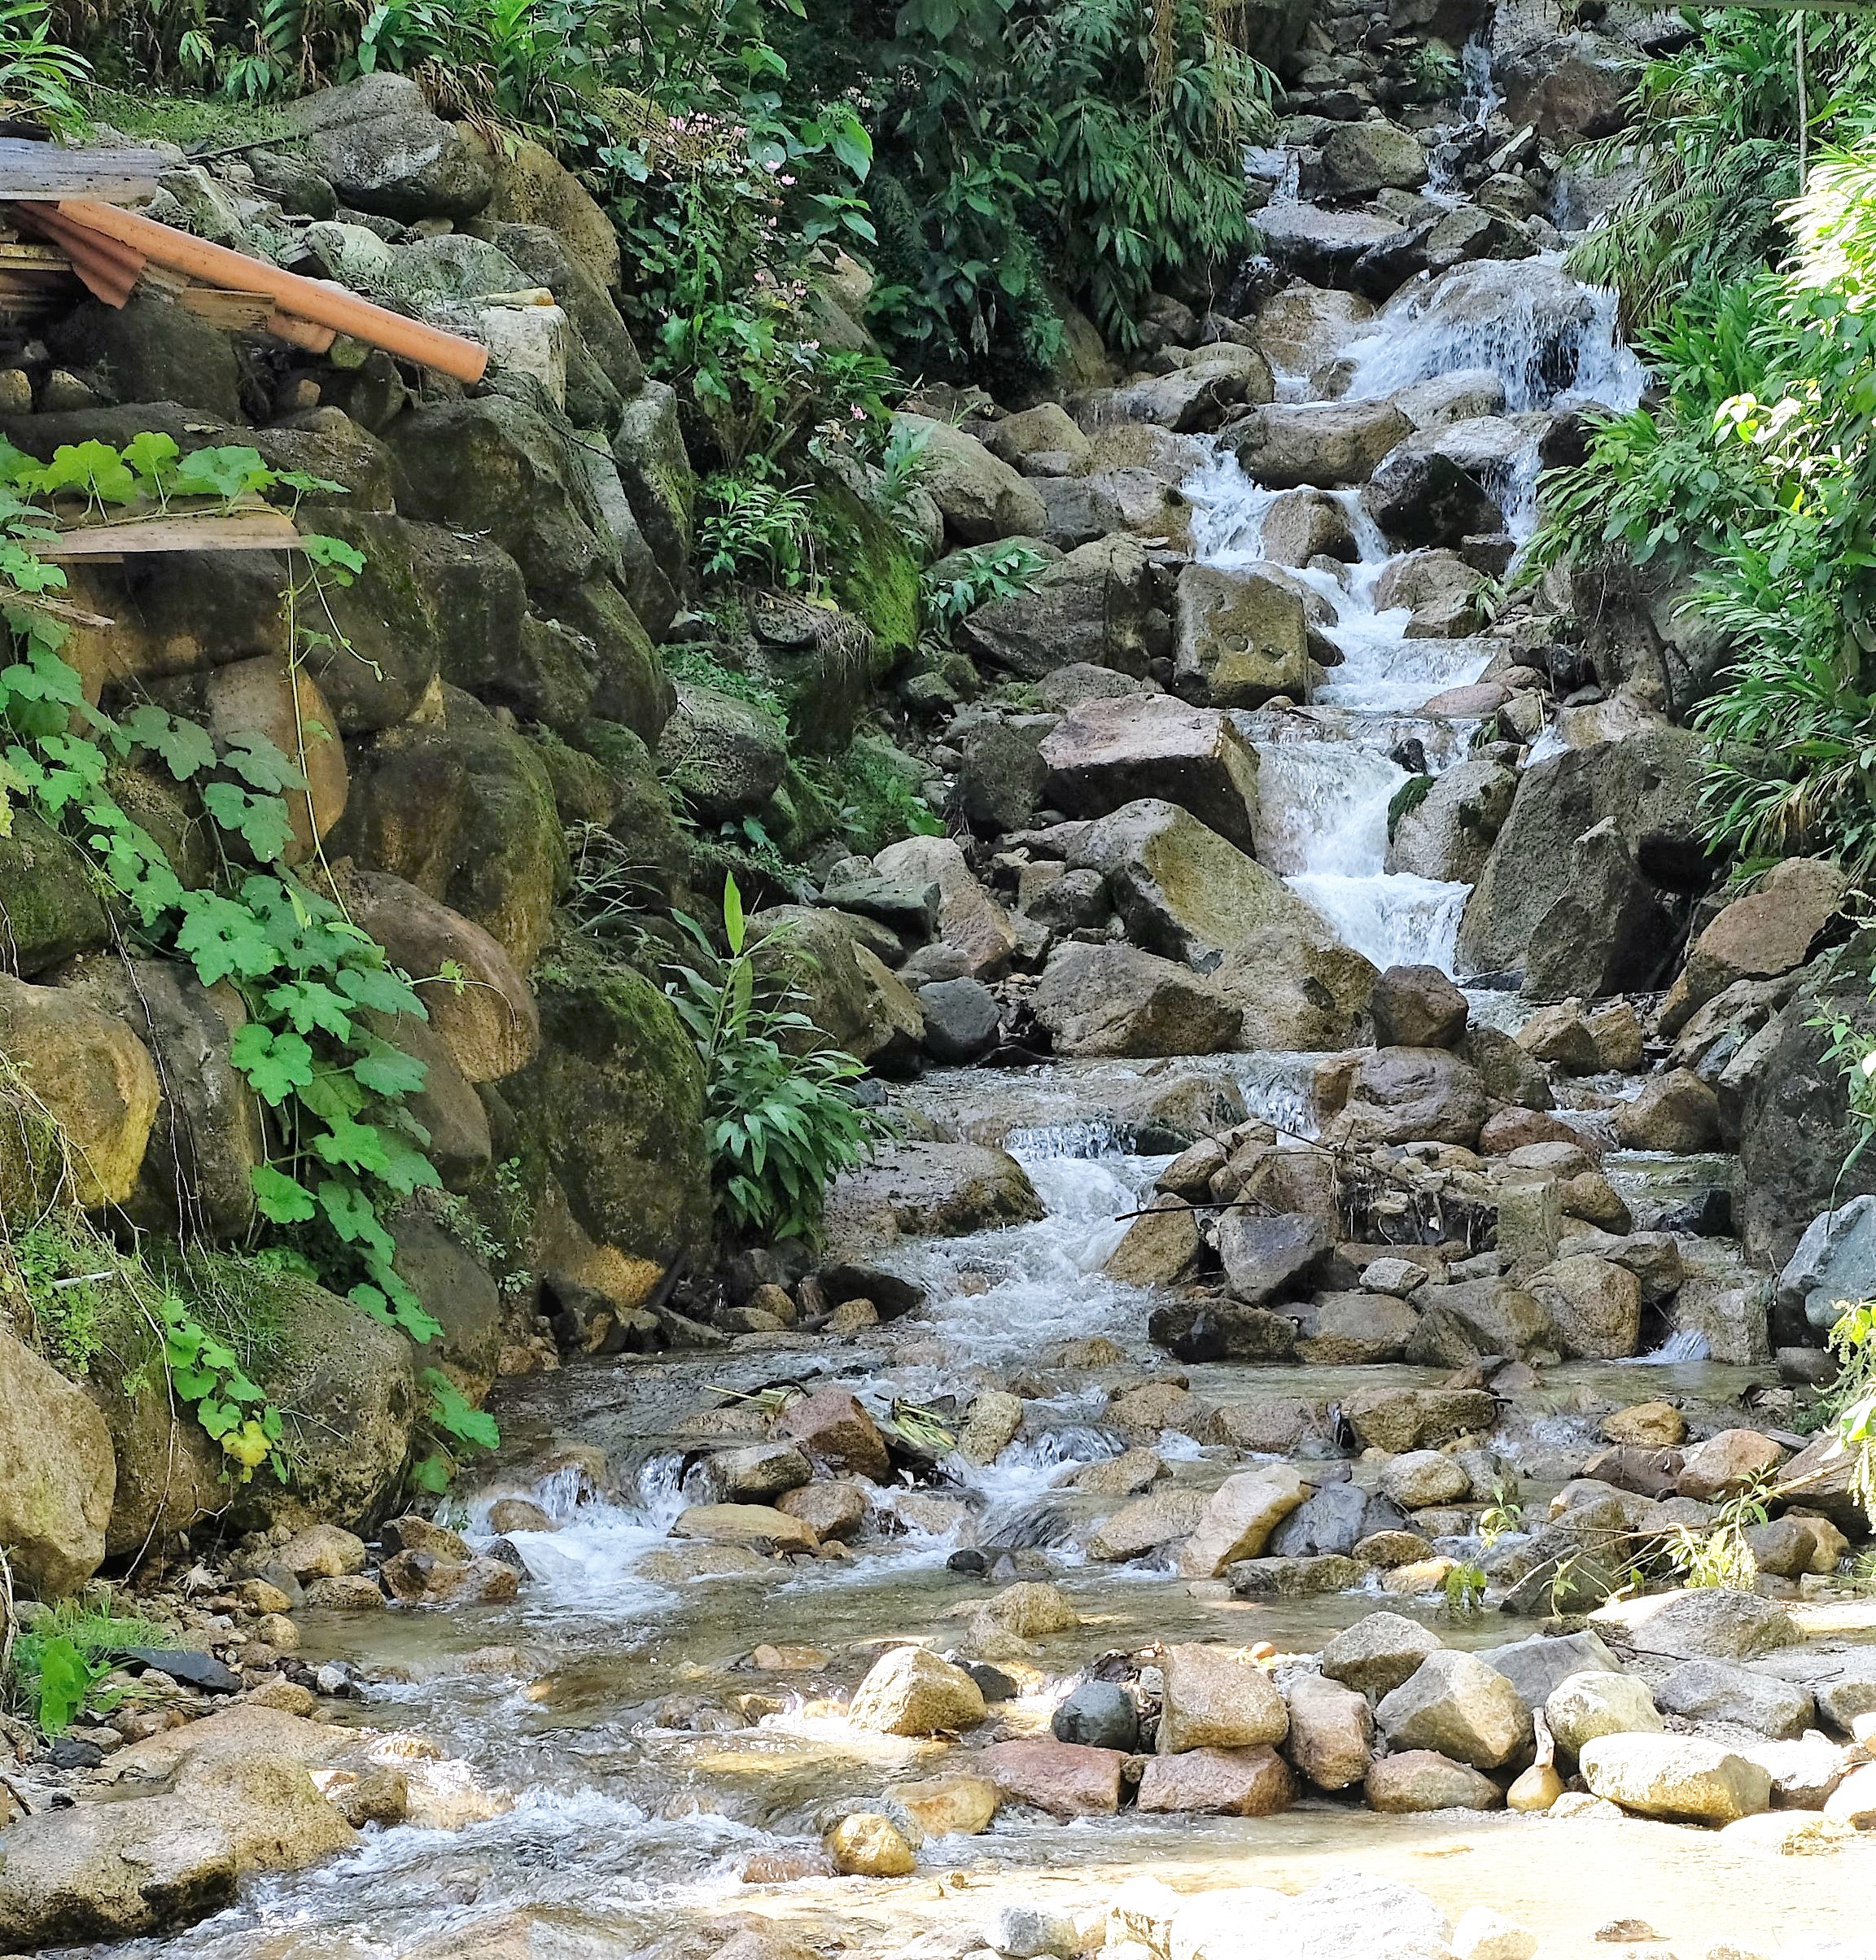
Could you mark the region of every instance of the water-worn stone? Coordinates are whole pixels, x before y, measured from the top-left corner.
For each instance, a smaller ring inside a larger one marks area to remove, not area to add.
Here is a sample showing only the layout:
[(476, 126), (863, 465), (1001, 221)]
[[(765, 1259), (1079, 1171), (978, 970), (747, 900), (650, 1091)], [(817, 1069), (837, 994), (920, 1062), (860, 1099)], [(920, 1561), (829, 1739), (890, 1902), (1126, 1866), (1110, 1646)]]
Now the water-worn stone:
[(1270, 1747), (1218, 1748), (1207, 1746), (1180, 1754), (1157, 1756), (1148, 1760), (1135, 1802), (1141, 1812), (1184, 1812), (1239, 1816), (1268, 1816), (1288, 1809), (1295, 1798), (1295, 1783), (1288, 1764)]
[(1041, 533), (1047, 520), (1043, 505), (1031, 483), (964, 431), (929, 417), (901, 413), (894, 418), (894, 427), (922, 440), (925, 465), (920, 483), (943, 514), (948, 535), (964, 545), (982, 544), (1012, 536), (1034, 536)]
[(1801, 1737), (1814, 1719), (1815, 1704), (1811, 1693), (1798, 1685), (1720, 1661), (1693, 1660), (1676, 1669), (1657, 1689), (1657, 1701), (1669, 1712), (1698, 1721), (1713, 1721), (1751, 1729), (1776, 1739)]
[(1488, 1112), (1485, 1086), (1477, 1071), (1442, 1048), (1394, 1047), (1375, 1050), (1357, 1065), (1345, 1104), (1334, 1126), (1339, 1135), (1353, 1145), (1396, 1144), (1423, 1140), (1454, 1143), (1468, 1148), (1476, 1144)]
[(777, 1509), (808, 1526), (820, 1540), (851, 1540), (864, 1525), (871, 1507), (866, 1493), (855, 1484), (837, 1480), (819, 1480), (784, 1493), (776, 1499)]
[(798, 1442), (802, 1450), (815, 1462), (835, 1472), (851, 1472), (878, 1481), (885, 1478), (889, 1465), (885, 1442), (873, 1419), (850, 1391), (833, 1385), (790, 1402), (783, 1409), (776, 1425), (779, 1433)]
[(1620, 1661), (1594, 1632), (1585, 1629), (1577, 1633), (1552, 1636), (1540, 1635), (1480, 1652), (1479, 1657), (1511, 1680), (1529, 1708), (1543, 1707), (1554, 1691), (1572, 1675), (1581, 1672), (1621, 1673)]
[(1202, 684), (1212, 707), (1224, 709), (1252, 709), (1279, 695), (1299, 701), (1307, 695), (1310, 676), (1309, 630), (1303, 602), (1284, 585), (1259, 573), (1193, 563), (1182, 571), (1176, 593), (1175, 671)]
[[(1107, 525), (1088, 525), (1065, 556), (1043, 568), (1022, 591), (982, 604), (958, 624), (954, 633), (959, 649), (980, 666), (999, 667), (1030, 680), (1043, 680), (1070, 667), (1116, 675), (1144, 676), (1148, 666), (1149, 615), (1154, 609), (1153, 570), (1144, 546), (1134, 536), (1093, 535)], [(1064, 492), (1088, 495), (1090, 479), (1042, 486), (1052, 505)]]
[(952, 1774), (894, 1785), (891, 1795), (928, 1836), (980, 1834), (994, 1819), (999, 1803), (995, 1784), (986, 1778), (969, 1774)]
[(1624, 1615), (1624, 1638), (1642, 1652), (1684, 1659), (1751, 1660), (1797, 1643), (1801, 1635), (1782, 1606), (1757, 1595), (1724, 1588), (1700, 1588), (1653, 1596), (1633, 1603)]
[(938, 886), (938, 937), (942, 944), (960, 956), (968, 978), (992, 978), (1003, 970), (1016, 946), (1016, 930), (1007, 912), (990, 896), (973, 875), (957, 842), (948, 838), (918, 836), (904, 838), (875, 855), (874, 869), (883, 877)]
[(1331, 196), (1360, 199), (1383, 189), (1414, 190), (1428, 182), (1428, 158), (1418, 138), (1409, 130), (1383, 120), (1336, 123), (1323, 140), (1320, 166)]
[(854, 1725), (893, 1735), (922, 1735), (974, 1727), (986, 1717), (982, 1693), (969, 1673), (922, 1647), (909, 1645), (892, 1648), (876, 1662), (855, 1691), (848, 1713)]
[(1664, 1004), (1660, 1022), (1663, 1035), (1675, 1035), (1699, 1008), (1738, 981), (1773, 978), (1802, 965), (1812, 944), (1831, 919), (1843, 896), (1843, 874), (1834, 863), (1825, 859), (1793, 859), (1777, 864), (1753, 891), (1725, 906), (1703, 930), (1689, 951), (1686, 965)]
[(1358, 1390), (1344, 1399), (1342, 1411), (1365, 1446), (1396, 1453), (1422, 1447), (1433, 1447), (1467, 1433), (1489, 1433), (1498, 1424), (1498, 1406), (1492, 1395), (1484, 1389), (1402, 1389), (1379, 1387)]
[(1311, 1784), (1325, 1790), (1345, 1789), (1364, 1778), (1373, 1756), (1374, 1716), (1366, 1695), (1317, 1673), (1293, 1674), (1284, 1691), (1290, 1724), (1283, 1748), (1290, 1761)]
[(1119, 1807), (1125, 1756), (1120, 1752), (1034, 1738), (992, 1744), (977, 1758), (979, 1767), (994, 1780), (1004, 1801), (1039, 1808), (1061, 1818), (1114, 1813)]
[(891, 1818), (877, 1813), (855, 1812), (841, 1819), (827, 1835), (826, 1848), (836, 1870), (846, 1875), (875, 1878), (895, 1878), (910, 1875), (917, 1867), (913, 1849)]
[(1099, 1525), (1089, 1542), (1089, 1555), (1103, 1562), (1117, 1563), (1139, 1556), (1190, 1535), (1209, 1503), (1209, 1494), (1182, 1488), (1151, 1493), (1122, 1507)]
[(1377, 1697), (1393, 1691), (1410, 1678), (1430, 1656), (1442, 1650), (1442, 1643), (1423, 1623), (1385, 1611), (1368, 1615), (1334, 1637), (1319, 1657), (1322, 1673), (1352, 1688)]
[(817, 1541), (811, 1527), (801, 1520), (767, 1504), (727, 1503), (693, 1504), (681, 1512), (671, 1527), (671, 1536), (767, 1551), (779, 1550), (812, 1551)]
[(1386, 968), (1377, 980), (1371, 1002), (1377, 1048), (1453, 1048), (1465, 1033), (1469, 1008), (1466, 996), (1439, 968), (1426, 965), (1403, 965)]
[(1396, 1456), (1384, 1468), (1381, 1488), (1397, 1503), (1408, 1511), (1454, 1502), (1467, 1496), (1471, 1480), (1455, 1458), (1435, 1450), (1415, 1450)]
[(1376, 1708), (1377, 1722), (1391, 1743), (1406, 1748), (1430, 1748), (1480, 1769), (1496, 1768), (1506, 1761), (1532, 1738), (1532, 1714), (1512, 1684), (1474, 1655), (1450, 1649), (1428, 1655), (1415, 1673), (1383, 1699)]
[(1412, 425), (1398, 409), (1384, 401), (1305, 405), (1275, 404), (1256, 408), (1223, 431), (1220, 444), (1236, 456), (1245, 471), (1266, 488), (1285, 489), (1306, 485), (1328, 490), (1365, 483), (1383, 457), (1412, 433)]
[(1220, 837), (1248, 851), (1251, 849), (1258, 774), (1255, 750), (1217, 709), (1192, 708), (1170, 695), (1138, 698), (1089, 700), (1073, 708), (1042, 744), (1040, 752), (1049, 772), (1044, 792), (1051, 804), (1073, 816), (1103, 817), (1144, 799), (1162, 798), (1185, 810)]
[(1705, 1503), (1733, 1494), (1773, 1473), (1784, 1461), (1785, 1450), (1769, 1437), (1748, 1428), (1728, 1429), (1686, 1450), (1677, 1486), (1679, 1494)]
[(1601, 1669), (1575, 1673), (1558, 1684), (1543, 1704), (1546, 1723), (1559, 1749), (1573, 1757), (1595, 1739), (1609, 1735), (1664, 1732), (1665, 1726), (1646, 1684), (1635, 1677)]
[(1109, 1277), (1135, 1286), (1168, 1285), (1191, 1271), (1205, 1249), (1196, 1210), (1185, 1200), (1163, 1192), (1132, 1223), (1103, 1269)]
[(1680, 1069), (1651, 1080), (1638, 1096), (1619, 1109), (1616, 1123), (1618, 1140), (1625, 1148), (1687, 1155), (1716, 1147), (1723, 1132), (1719, 1100), (1713, 1090), (1690, 1070)]
[(1583, 1253), (1559, 1259), (1530, 1275), (1527, 1288), (1548, 1315), (1560, 1349), (1567, 1356), (1594, 1359), (1619, 1358), (1636, 1353), (1640, 1332), (1641, 1286), (1634, 1274), (1610, 1261)]
[(1311, 1558), (1327, 1554), (1347, 1555), (1366, 1532), (1380, 1526), (1370, 1521), (1371, 1507), (1377, 1520), (1384, 1516), (1397, 1521), (1398, 1513), (1384, 1503), (1373, 1505), (1369, 1494), (1351, 1482), (1325, 1485), (1280, 1522), (1266, 1543), (1270, 1556), (1286, 1559)]
[(1190, 1578), (1214, 1577), (1235, 1561), (1257, 1557), (1279, 1523), (1302, 1503), (1311, 1489), (1289, 1464), (1274, 1464), (1233, 1474), (1213, 1494), (1175, 1563), (1181, 1576)]
[(1603, 1420), (1600, 1433), (1609, 1442), (1646, 1449), (1674, 1448), (1684, 1442), (1686, 1435), (1686, 1421), (1680, 1410), (1665, 1401), (1654, 1400), (1618, 1411)]
[(1249, 1304), (1261, 1303), (1292, 1288), (1313, 1274), (1327, 1257), (1333, 1241), (1322, 1219), (1296, 1212), (1267, 1216), (1240, 1209), (1225, 1213), (1218, 1232), (1218, 1252), (1234, 1296)]
[(1592, 1793), (1638, 1814), (1677, 1821), (1722, 1824), (1765, 1810), (1770, 1801), (1770, 1778), (1762, 1767), (1716, 1743), (1686, 1736), (1620, 1735), (1603, 1736), (1585, 1744), (1579, 1757), (1581, 1773)]
[(927, 1052), (938, 1061), (964, 1065), (979, 1060), (995, 1046), (999, 1038), (1000, 1015), (996, 997), (978, 981), (962, 978), (927, 984), (916, 990), (924, 1021), (924, 1041)]
[(1063, 946), (1052, 956), (1034, 999), (1037, 1017), (1052, 1031), (1057, 1052), (1069, 1057), (1155, 1057), (1221, 1052), (1236, 1046), (1242, 1018), (1240, 1010), (1213, 987), (1185, 967), (1126, 944)]
[(1167, 1647), (1162, 1661), (1165, 1683), (1158, 1746), (1162, 1755), (1202, 1748), (1237, 1748), (1282, 1742), (1288, 1731), (1288, 1715), (1283, 1699), (1267, 1674), (1247, 1656), (1221, 1647), (1185, 1643)]
[(1498, 1785), (1481, 1772), (1433, 1751), (1415, 1749), (1389, 1755), (1375, 1762), (1366, 1774), (1363, 1792), (1371, 1808), (1384, 1813), (1410, 1813), (1458, 1809), (1482, 1810), (1500, 1808), (1505, 1799)]
[(1132, 1695), (1119, 1683), (1092, 1679), (1075, 1688), (1056, 1708), (1050, 1725), (1057, 1740), (1133, 1753), (1139, 1744), (1139, 1708)]

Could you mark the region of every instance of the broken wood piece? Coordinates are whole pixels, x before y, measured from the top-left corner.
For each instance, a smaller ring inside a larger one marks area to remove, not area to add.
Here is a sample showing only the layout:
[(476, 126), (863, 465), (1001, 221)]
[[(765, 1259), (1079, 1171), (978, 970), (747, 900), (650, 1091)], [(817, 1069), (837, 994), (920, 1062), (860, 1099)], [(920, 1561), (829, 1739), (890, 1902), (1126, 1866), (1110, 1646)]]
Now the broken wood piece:
[(202, 285), (186, 286), (177, 297), (185, 309), (212, 326), (228, 331), (252, 330), (264, 326), (274, 309), (273, 300), (265, 293), (239, 291)]
[(156, 553), (277, 550), (290, 548), (301, 540), (293, 520), (283, 511), (264, 506), (230, 514), (168, 516), (116, 523), (97, 523), (59, 533), (55, 542), (34, 545), (35, 555), (47, 560), (106, 559)]
[(277, 338), (309, 352), (320, 355), (328, 352), (338, 337), (335, 330), (275, 308), (264, 322), (265, 330)]
[(171, 267), (209, 284), (269, 294), (283, 312), (341, 332), (470, 383), (480, 380), (487, 370), (488, 351), (460, 336), (410, 320), (326, 282), (310, 280), (108, 204), (76, 199), (58, 205), (59, 217), (81, 229), (129, 246), (155, 263)]
[(158, 151), (140, 146), (78, 149), (20, 138), (0, 138), (0, 201), (57, 203), (74, 197), (121, 203), (153, 197), (160, 188), (159, 177), (172, 166)]

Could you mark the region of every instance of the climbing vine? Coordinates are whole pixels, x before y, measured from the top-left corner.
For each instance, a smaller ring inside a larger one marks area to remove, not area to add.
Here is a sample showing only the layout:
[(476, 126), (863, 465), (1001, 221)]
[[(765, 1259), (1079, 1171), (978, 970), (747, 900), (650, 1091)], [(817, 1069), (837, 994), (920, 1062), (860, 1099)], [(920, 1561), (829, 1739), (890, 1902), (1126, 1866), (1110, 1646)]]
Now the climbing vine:
[[(228, 445), (183, 454), (168, 435), (146, 432), (120, 449), (98, 440), (61, 448), (45, 464), (0, 441), (0, 604), (16, 657), (0, 674), (0, 829), (20, 800), (81, 847), (149, 950), (187, 963), (205, 987), (226, 982), (239, 993), (248, 1017), (230, 1043), (230, 1059), (268, 1110), (269, 1158), (251, 1173), (257, 1207), (308, 1269), (374, 1318), (426, 1344), (442, 1330), (397, 1271), (385, 1210), (440, 1182), (426, 1153), (430, 1136), (405, 1103), (425, 1083), (425, 1066), (377, 1030), (400, 1015), (428, 1018), (412, 982), (342, 908), (285, 862), (295, 832), (289, 795), (306, 792), (305, 745), (336, 737), (310, 722), (299, 726), (296, 758), (258, 730), (222, 734), (147, 701), (113, 715), (87, 701), (81, 674), (63, 656), (74, 610), (59, 597), (68, 580), (42, 553), (55, 537), (50, 500), (83, 504), (80, 520), (128, 525), (184, 510), (228, 513), (283, 492), (294, 510), (304, 494), (343, 488), (308, 474), (273, 470), (253, 448)], [(212, 883), (186, 885), (160, 844), (127, 812), (110, 787), (113, 767), (132, 759), (156, 764), (195, 798), (211, 824), (221, 864)], [(276, 1439), (248, 1426), (208, 1332), (184, 1314), (164, 1329), (170, 1377), (203, 1423), (250, 1473)], [(341, 540), (302, 536), (282, 598), (291, 671), (316, 646), (345, 648), (342, 638), (305, 625), (303, 617), (330, 584), (349, 584), (365, 562)], [(431, 1424), (474, 1443), (484, 1441), (487, 1418), (470, 1424), (452, 1401), (432, 1392)]]

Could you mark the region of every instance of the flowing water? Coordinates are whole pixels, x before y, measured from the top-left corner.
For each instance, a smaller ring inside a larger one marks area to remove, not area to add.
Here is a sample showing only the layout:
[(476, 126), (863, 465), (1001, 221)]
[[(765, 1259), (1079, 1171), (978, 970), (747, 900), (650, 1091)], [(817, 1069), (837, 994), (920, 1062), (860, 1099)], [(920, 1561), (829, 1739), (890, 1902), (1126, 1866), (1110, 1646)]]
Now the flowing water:
[[(1712, 1836), (1629, 1821), (1617, 1826), (1486, 1817), (1391, 1818), (1327, 1797), (1272, 1819), (1003, 1817), (985, 1836), (928, 1841), (919, 1878), (890, 1885), (805, 1876), (830, 1818), (951, 1761), (940, 1744), (869, 1736), (847, 1726), (842, 1705), (881, 1643), (907, 1636), (954, 1648), (986, 1586), (947, 1561), (966, 1542), (1012, 1551), (1070, 1594), (1084, 1625), (1040, 1642), (1004, 1714), (1017, 1730), (1042, 1730), (1066, 1682), (1100, 1651), (1197, 1636), (1305, 1652), (1379, 1604), (1436, 1617), (1438, 1603), (1366, 1592), (1296, 1600), (1244, 1601), (1156, 1566), (1095, 1564), (1083, 1547), (1099, 1507), (1061, 1480), (1123, 1446), (1102, 1419), (1108, 1387), (1163, 1361), (1145, 1340), (1151, 1296), (1100, 1271), (1166, 1159), (1138, 1153), (1166, 1096), (1216, 1089), (1298, 1135), (1310, 1135), (1313, 1056), (1236, 1055), (932, 1076), (911, 1097), (954, 1135), (1008, 1144), (1025, 1165), (1047, 1214), (1036, 1224), (897, 1249), (893, 1262), (928, 1291), (917, 1315), (844, 1343), (754, 1336), (721, 1357), (623, 1357), (504, 1385), (505, 1459), (463, 1516), (476, 1536), (494, 1495), (527, 1492), (558, 1527), (514, 1538), (531, 1578), (512, 1606), (305, 1620), (306, 1654), (361, 1664), (363, 1723), (432, 1736), (498, 1800), (461, 1830), (370, 1832), (353, 1856), (246, 1890), (238, 1907), (173, 1940), (125, 1949), (168, 1960), (388, 1960), (395, 1955), (610, 1957), (682, 1949), (687, 1928), (747, 1909), (878, 1953), (951, 1957), (1003, 1898), (1082, 1905), (1143, 1869), (1183, 1888), (1264, 1882), (1298, 1890), (1345, 1862), (1410, 1881), (1454, 1910), (1485, 1901), (1541, 1929), (1546, 1957), (1591, 1955), (1595, 1927), (1624, 1913), (1649, 1918), (1686, 1959), (1712, 1940), (1859, 1935), (1876, 1852), (1839, 1851), (1830, 1885), (1773, 1886)], [(1429, 697), (1476, 679), (1498, 643), (1410, 638), (1407, 613), (1375, 607), (1388, 545), (1349, 492), (1358, 562), (1295, 573), (1328, 602), (1340, 659), (1305, 710), (1244, 716), (1262, 760), (1257, 854), (1376, 965), (1428, 960), (1450, 973), (1467, 887), (1386, 871), (1388, 804), (1406, 777), (1392, 752), (1415, 739), (1436, 772), (1466, 755), (1474, 724), (1421, 711)], [(1024, 1432), (993, 1466), (942, 1463), (943, 1494), (889, 1490), (851, 1560), (709, 1573), (666, 1534), (699, 1488), (684, 1418), (775, 1382), (840, 1379), (876, 1403), (938, 1402), (1015, 1378), (1029, 1399)], [(1546, 407), (1563, 391), (1625, 405), (1641, 378), (1598, 295), (1560, 361), (1511, 286), (1503, 307), (1459, 322), (1424, 293), (1352, 349), (1356, 399), (1468, 367), (1493, 370), (1515, 413)], [(1761, 1371), (1716, 1367), (1678, 1346), (1633, 1363), (1553, 1368), (1497, 1442), (1541, 1494), (1590, 1448), (1603, 1412), (1657, 1392), (1717, 1419)], [(1220, 453), (1189, 483), (1200, 558), (1225, 569), (1256, 565), (1271, 495)], [(1433, 1381), (1428, 1371), (1213, 1366), (1187, 1369), (1195, 1393), (1221, 1406), (1283, 1395), (1340, 1401), (1367, 1383)], [(1727, 1166), (1613, 1157), (1611, 1176), (1638, 1207), (1724, 1178)], [(1232, 1468), (1233, 1454), (1171, 1433), (1159, 1442), (1174, 1482), (1209, 1487)], [(1536, 437), (1501, 486), (1506, 529), (1528, 532)], [(1489, 1645), (1532, 1630), (1493, 1614), (1440, 1626), (1450, 1642)], [(1123, 1357), (1113, 1367), (1056, 1366), (1052, 1351), (1100, 1335)], [(1489, 63), (1469, 48), (1472, 120), (1490, 114)], [(600, 1485), (555, 1450), (572, 1442), (606, 1451)], [(1294, 195), (1293, 157), (1270, 152), (1250, 164)], [(751, 1665), (760, 1643), (798, 1649), (768, 1673)], [(1476, 995), (1480, 1019), (1515, 1020), (1503, 998)]]

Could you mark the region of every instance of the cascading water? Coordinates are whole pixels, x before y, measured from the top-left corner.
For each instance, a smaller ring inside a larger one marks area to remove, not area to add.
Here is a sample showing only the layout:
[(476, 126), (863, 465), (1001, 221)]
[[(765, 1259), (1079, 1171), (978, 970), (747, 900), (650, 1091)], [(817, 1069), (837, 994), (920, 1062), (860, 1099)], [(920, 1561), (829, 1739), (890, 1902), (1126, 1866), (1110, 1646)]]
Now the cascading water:
[[(1253, 714), (1244, 720), (1261, 755), (1259, 855), (1352, 946), (1378, 965), (1429, 963), (1451, 974), (1469, 886), (1387, 870), (1388, 811), (1409, 773), (1393, 757), (1406, 737), (1418, 741), (1434, 772), (1466, 752), (1476, 723), (1419, 712), (1434, 697), (1477, 681), (1501, 647), (1496, 640), (1411, 637), (1409, 610), (1376, 606), (1388, 568), (1400, 559), (1366, 510), (1359, 491), (1332, 492), (1348, 514), (1357, 562), (1282, 568), (1326, 602), (1332, 617), (1323, 631), (1342, 657), (1313, 693), (1305, 715)], [(1380, 400), (1419, 383), (1463, 372), (1502, 391), (1506, 414), (1529, 417), (1524, 439), (1489, 475), (1509, 536), (1520, 545), (1534, 528), (1542, 410), (1567, 400), (1630, 408), (1639, 397), (1644, 371), (1616, 333), (1614, 295), (1577, 286), (1553, 256), (1515, 261), (1480, 260), (1407, 287), (1344, 352), (1347, 400)], [(1194, 509), (1193, 540), (1199, 561), (1225, 571), (1264, 569), (1264, 522), (1279, 494), (1248, 478), (1234, 455), (1218, 450), (1184, 485)], [(1472, 65), (1486, 81), (1473, 107), (1480, 121), (1491, 112), (1489, 63), (1481, 55)], [(1293, 375), (1279, 378), (1279, 399), (1305, 400), (1310, 391)]]

